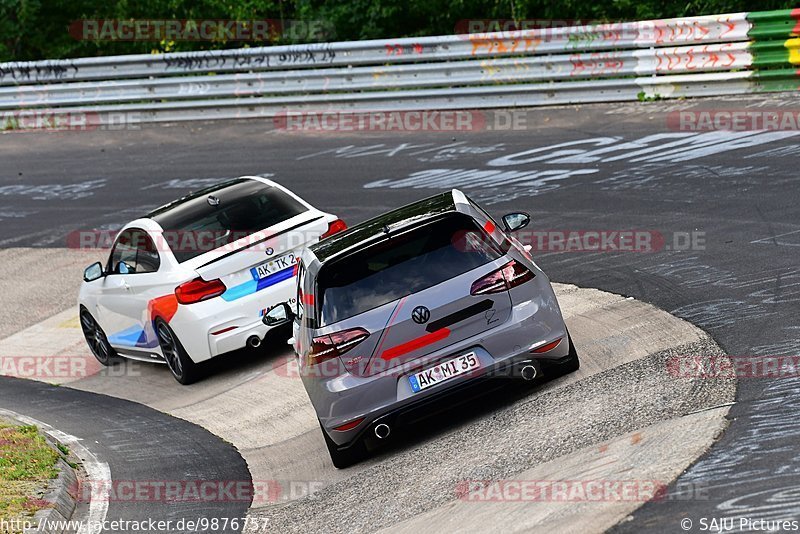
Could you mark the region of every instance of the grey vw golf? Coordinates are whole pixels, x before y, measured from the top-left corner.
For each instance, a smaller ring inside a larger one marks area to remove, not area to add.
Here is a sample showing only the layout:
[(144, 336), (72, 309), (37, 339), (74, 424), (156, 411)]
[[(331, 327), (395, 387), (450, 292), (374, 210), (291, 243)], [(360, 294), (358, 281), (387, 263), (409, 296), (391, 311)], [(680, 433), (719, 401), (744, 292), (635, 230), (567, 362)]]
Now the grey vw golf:
[(294, 319), (294, 347), (300, 361), (302, 379), (315, 409), (334, 465), (340, 469), (360, 460), (368, 450), (367, 442), (385, 441), (399, 424), (431, 409), (431, 403), (446, 403), (451, 393), (484, 383), (484, 378), (502, 375), (531, 380), (539, 375), (554, 376), (578, 370), (579, 361), (548, 278), (533, 261), (527, 249), (507, 233), (525, 227), (531, 218), (523, 212), (504, 215), (501, 228), (486, 212), (457, 189), (389, 212), (311, 246), (303, 252), (299, 265), (297, 309), (282, 303), (264, 315), (264, 322), (273, 326)]

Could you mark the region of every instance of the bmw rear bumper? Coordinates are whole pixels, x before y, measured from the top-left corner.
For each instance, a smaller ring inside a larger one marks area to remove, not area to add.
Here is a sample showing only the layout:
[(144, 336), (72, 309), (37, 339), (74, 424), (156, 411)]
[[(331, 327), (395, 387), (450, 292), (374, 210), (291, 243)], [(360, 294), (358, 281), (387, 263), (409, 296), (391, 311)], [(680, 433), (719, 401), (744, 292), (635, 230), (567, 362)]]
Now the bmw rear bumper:
[(198, 363), (228, 352), (244, 348), (250, 338), (254, 336), (262, 340), (270, 328), (262, 322), (262, 315), (265, 310), (283, 302), (288, 302), (295, 297), (296, 288), (294, 277), (275, 285), (232, 301), (226, 301), (219, 297), (186, 306), (180, 304), (176, 313), (169, 325), (174, 331), (193, 361)]

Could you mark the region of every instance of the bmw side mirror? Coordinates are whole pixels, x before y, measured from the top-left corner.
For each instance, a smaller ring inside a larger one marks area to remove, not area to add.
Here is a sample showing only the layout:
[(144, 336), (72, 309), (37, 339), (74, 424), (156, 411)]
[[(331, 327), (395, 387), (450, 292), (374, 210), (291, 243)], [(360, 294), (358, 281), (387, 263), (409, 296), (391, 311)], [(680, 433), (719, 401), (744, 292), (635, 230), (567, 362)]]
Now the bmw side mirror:
[(522, 229), (530, 223), (531, 218), (529, 214), (524, 212), (515, 212), (504, 215), (502, 219), (506, 231), (511, 232)]
[(83, 278), (85, 282), (90, 282), (98, 279), (104, 276), (103, 268), (101, 262), (97, 262), (87, 267), (84, 271)]
[(262, 321), (265, 325), (273, 327), (281, 325), (290, 322), (294, 318), (288, 303), (283, 303), (274, 307), (264, 314)]

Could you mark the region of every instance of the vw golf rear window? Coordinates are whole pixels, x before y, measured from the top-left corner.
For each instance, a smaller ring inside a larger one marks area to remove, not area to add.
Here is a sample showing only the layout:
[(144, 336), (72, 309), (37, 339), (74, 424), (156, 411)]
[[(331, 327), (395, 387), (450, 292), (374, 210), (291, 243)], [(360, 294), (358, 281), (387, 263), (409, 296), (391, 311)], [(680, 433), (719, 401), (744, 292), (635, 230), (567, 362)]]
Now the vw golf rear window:
[(150, 216), (164, 228), (164, 238), (178, 261), (183, 262), (236, 241), (255, 232), (260, 231), (307, 211), (306, 206), (281, 190), (255, 180), (238, 180), (225, 186), (203, 190), (153, 212)]
[(318, 276), (318, 292), (320, 297), (321, 325), (331, 324), (351, 317), (413, 293), (419, 292), (500, 258), (502, 254), (490, 238), (478, 226), (472, 218), (462, 214), (453, 214), (402, 233), (392, 235), (375, 244), (324, 265)]

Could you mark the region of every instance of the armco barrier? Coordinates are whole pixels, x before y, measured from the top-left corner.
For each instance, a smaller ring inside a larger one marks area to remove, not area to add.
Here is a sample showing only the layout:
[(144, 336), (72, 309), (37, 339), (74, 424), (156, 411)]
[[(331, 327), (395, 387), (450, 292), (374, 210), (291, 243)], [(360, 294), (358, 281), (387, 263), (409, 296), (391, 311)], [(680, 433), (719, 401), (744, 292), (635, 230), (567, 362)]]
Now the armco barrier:
[(427, 109), (489, 108), (700, 96), (793, 90), (798, 89), (798, 71), (792, 66), (800, 64), (800, 9), (662, 20), (478, 34), (281, 46), (204, 52), (119, 56), (0, 64), (0, 113), (13, 112), (16, 117), (46, 113), (89, 113), (101, 123), (113, 122), (120, 113), (144, 122), (273, 116), (293, 111), (383, 111)]

